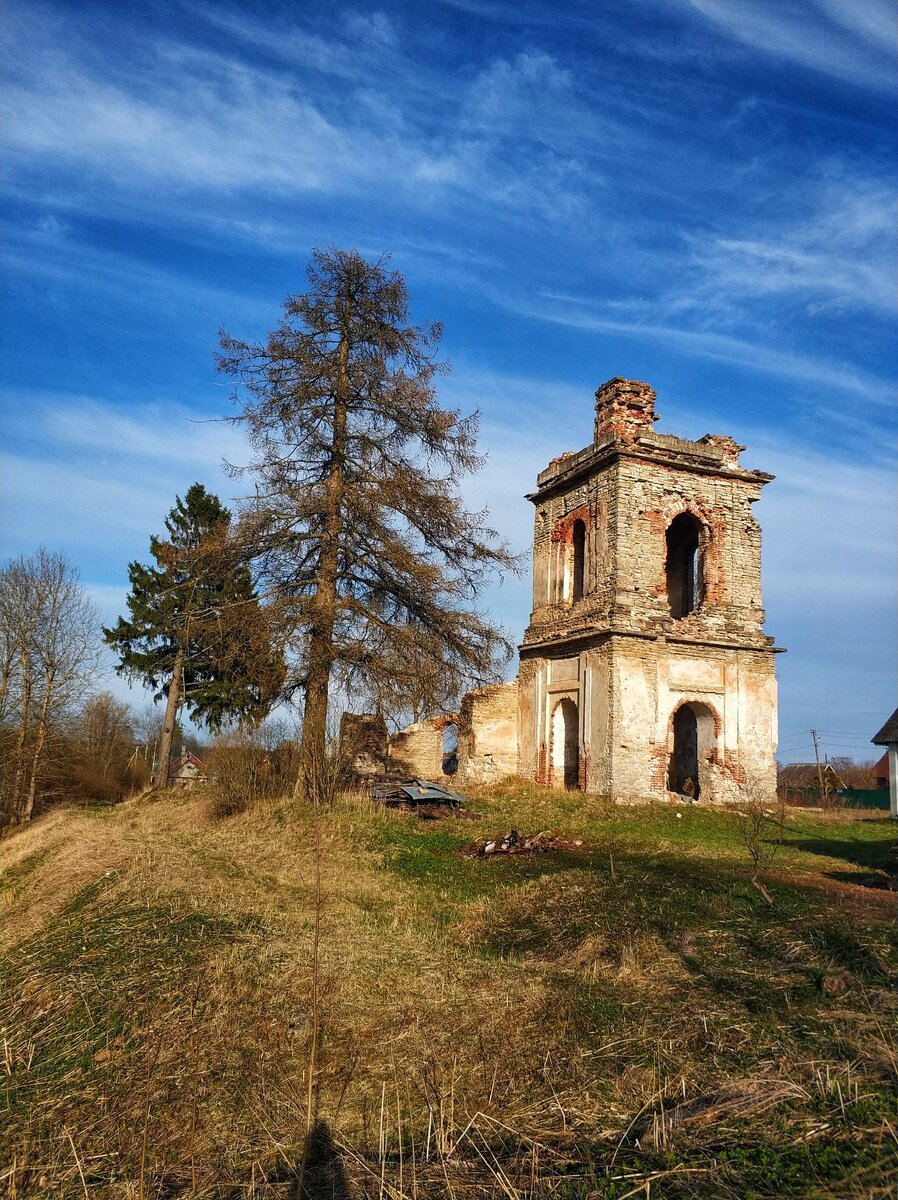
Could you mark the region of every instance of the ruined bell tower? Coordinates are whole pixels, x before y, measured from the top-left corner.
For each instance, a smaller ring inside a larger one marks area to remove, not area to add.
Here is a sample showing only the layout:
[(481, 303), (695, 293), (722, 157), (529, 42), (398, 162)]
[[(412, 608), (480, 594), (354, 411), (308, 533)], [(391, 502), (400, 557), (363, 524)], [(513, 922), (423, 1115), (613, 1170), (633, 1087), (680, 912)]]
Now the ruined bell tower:
[(623, 799), (645, 800), (677, 793), (706, 801), (737, 799), (748, 785), (755, 795), (773, 796), (777, 721), (773, 639), (764, 635), (760, 575), (761, 531), (750, 509), (773, 476), (739, 466), (740, 447), (729, 437), (708, 434), (695, 442), (653, 432), (655, 392), (645, 383), (615, 377), (597, 389), (594, 443), (553, 460), (537, 478), (533, 564), (533, 609), (520, 651), (518, 686), (518, 770), (525, 777)]

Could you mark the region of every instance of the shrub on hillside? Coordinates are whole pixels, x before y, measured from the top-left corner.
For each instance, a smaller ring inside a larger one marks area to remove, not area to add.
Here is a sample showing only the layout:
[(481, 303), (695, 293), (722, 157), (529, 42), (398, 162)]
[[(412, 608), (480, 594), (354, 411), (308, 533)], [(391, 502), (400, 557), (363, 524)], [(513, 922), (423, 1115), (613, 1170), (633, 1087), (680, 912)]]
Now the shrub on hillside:
[(215, 740), (208, 755), (212, 815), (219, 817), (231, 816), (244, 811), (255, 803), (292, 793), (298, 770), (297, 748), (294, 742), (284, 736), (284, 727), (278, 722), (254, 728), (244, 728), (222, 735)]

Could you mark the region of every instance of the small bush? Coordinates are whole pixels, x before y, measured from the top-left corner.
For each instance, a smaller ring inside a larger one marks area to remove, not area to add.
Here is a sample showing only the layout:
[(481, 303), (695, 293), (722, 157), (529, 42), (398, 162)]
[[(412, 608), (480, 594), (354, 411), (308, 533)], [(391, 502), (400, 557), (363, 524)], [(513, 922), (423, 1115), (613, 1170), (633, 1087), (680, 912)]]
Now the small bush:
[(285, 738), (283, 727), (276, 724), (238, 730), (218, 737), (208, 756), (211, 780), (210, 809), (213, 816), (228, 817), (245, 811), (255, 803), (277, 798), (293, 791), (298, 769), (297, 747), (293, 741)]

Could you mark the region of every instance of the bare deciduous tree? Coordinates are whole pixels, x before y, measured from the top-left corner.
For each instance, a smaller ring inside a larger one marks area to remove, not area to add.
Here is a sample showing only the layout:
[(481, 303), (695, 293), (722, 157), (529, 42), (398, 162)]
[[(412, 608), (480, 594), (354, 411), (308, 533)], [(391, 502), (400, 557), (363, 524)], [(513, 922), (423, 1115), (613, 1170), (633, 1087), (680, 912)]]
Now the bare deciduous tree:
[(785, 804), (779, 796), (771, 802), (768, 790), (762, 780), (749, 777), (742, 786), (742, 798), (735, 807), (740, 839), (751, 863), (751, 883), (771, 906), (773, 901), (763, 881), (763, 876), (768, 872), (782, 845), (785, 826)]
[(106, 778), (123, 757), (127, 761), (134, 751), (134, 729), (130, 707), (124, 702), (117, 699), (109, 692), (102, 692), (87, 701), (80, 715), (80, 731), (84, 752), (102, 777)]
[(78, 574), (63, 555), (39, 548), (34, 554), (13, 559), (0, 570), (0, 662), (0, 715), (13, 731), (4, 748), (2, 787), (2, 823), (17, 823), (29, 820), (34, 808), (38, 780), (52, 726), (89, 686), (99, 660), (99, 631), (97, 613), (81, 586)]
[(429, 631), (407, 625), (392, 629), (372, 638), (372, 647), (366, 667), (372, 662), (379, 664), (377, 671), (365, 670), (350, 674), (348, 690), (358, 706), (359, 701), (369, 711), (376, 712), (395, 728), (439, 714), (457, 713), (463, 693), (473, 684), (481, 682), (465, 663), (447, 661), (433, 641)]

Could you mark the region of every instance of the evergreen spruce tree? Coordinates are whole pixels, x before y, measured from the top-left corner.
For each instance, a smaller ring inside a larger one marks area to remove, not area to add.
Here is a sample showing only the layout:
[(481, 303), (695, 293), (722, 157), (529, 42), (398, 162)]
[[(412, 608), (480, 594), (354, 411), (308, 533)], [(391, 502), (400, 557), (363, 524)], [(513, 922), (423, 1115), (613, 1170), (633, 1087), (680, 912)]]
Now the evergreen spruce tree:
[(485, 525), (485, 514), (465, 511), (458, 490), (459, 477), (483, 465), (476, 444), (478, 415), (467, 416), (439, 406), (433, 381), (446, 368), (435, 359), (442, 327), (409, 324), (408, 295), (402, 275), (386, 270), (386, 258), (371, 264), (353, 250), (314, 251), (307, 269), (309, 291), (286, 299), (283, 318), (264, 343), (251, 344), (222, 333), (218, 368), (239, 382), (234, 397), (253, 452), (252, 461), (240, 470), (257, 476), (256, 497), (241, 516), (242, 534), (291, 631), (297, 669), (293, 682), (305, 692), (297, 792), (310, 794), (309, 773), (324, 755), (331, 679), (366, 696), (382, 694), (379, 682), (409, 670), (422, 655), (433, 665), (432, 678), (449, 677), (454, 691), (461, 677), (494, 678), (511, 649), (505, 636), (472, 605), (487, 572), (516, 569), (516, 561)]
[(269, 712), (284, 679), (283, 657), (272, 647), (270, 614), (260, 606), (249, 570), (241, 561), (230, 536), (231, 512), (198, 482), (176, 501), (165, 522), (168, 538), (150, 537), (150, 550), (156, 565), (133, 562), (129, 565), (130, 593), (126, 601), (130, 615), (103, 631), (105, 640), (119, 654), (118, 672), (155, 690), (154, 700), (167, 699), (155, 785), (166, 786), (177, 713), (184, 705), (191, 719), (215, 731), (231, 720), (259, 721)]

